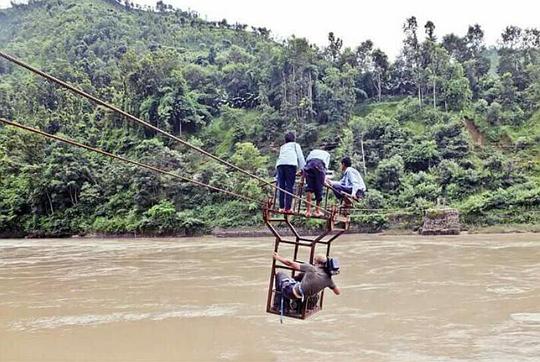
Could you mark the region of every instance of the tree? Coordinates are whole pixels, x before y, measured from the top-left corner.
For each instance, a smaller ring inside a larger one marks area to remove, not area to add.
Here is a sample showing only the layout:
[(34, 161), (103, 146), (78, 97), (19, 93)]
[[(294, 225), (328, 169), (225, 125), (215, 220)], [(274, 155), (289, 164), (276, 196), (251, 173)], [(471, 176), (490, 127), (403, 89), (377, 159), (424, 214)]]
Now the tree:
[(357, 47), (355, 51), (356, 57), (356, 62), (361, 72), (366, 72), (370, 71), (371, 67), (371, 56), (373, 49), (374, 45), (372, 41), (368, 39), (368, 40), (364, 41)]
[(448, 56), (445, 50), (431, 42), (426, 42), (427, 51), (429, 59), (427, 66), (426, 73), (429, 80), (432, 86), (432, 90), (433, 108), (437, 108), (437, 89), (444, 87), (444, 76), (448, 69), (449, 65), (449, 61)]
[(374, 68), (373, 72), (375, 76), (378, 100), (381, 101), (383, 86), (383, 84), (386, 79), (388, 73), (389, 67), (388, 57), (384, 52), (379, 49), (375, 49), (372, 54), (373, 64), (373, 68)]
[(469, 82), (473, 97), (478, 98), (481, 88), (480, 84), (482, 77), (486, 76), (490, 68), (491, 62), (487, 55), (487, 51), (484, 42), (484, 33), (480, 25), (477, 24), (469, 26), (466, 34), (463, 38), (453, 34), (446, 35), (443, 39), (442, 45), (448, 52), (452, 58), (460, 62), (464, 69), (464, 72)]
[(484, 42), (484, 33), (479, 24), (474, 25), (469, 27), (467, 33), (465, 37), (465, 43), (467, 47), (469, 54), (469, 59), (474, 58), (478, 58), (485, 49)]
[(468, 80), (464, 76), (462, 67), (458, 64), (450, 64), (447, 70), (445, 86), (443, 88), (442, 92), (444, 99), (445, 109), (457, 111), (464, 109), (470, 102), (472, 95)]
[(405, 164), (407, 168), (415, 172), (418, 171), (425, 171), (427, 170), (436, 164), (440, 157), (440, 153), (434, 140), (420, 140), (416, 139), (410, 144), (409, 149), (404, 158)]
[(160, 0), (156, 2), (156, 11), (159, 12), (163, 12), (167, 11), (168, 7), (167, 3), (166, 5), (162, 0)]
[(402, 190), (399, 196), (399, 199), (402, 205), (406, 206), (417, 205), (424, 208), (427, 205), (433, 205), (440, 196), (441, 194), (441, 188), (436, 181), (435, 176), (422, 171), (408, 175), (404, 179), (402, 185)]
[[(267, 95), (269, 104), (275, 108), (280, 110), (284, 117), (300, 121), (310, 121), (315, 115), (314, 105), (315, 89), (315, 83), (318, 77), (317, 70), (315, 63), (316, 51), (305, 39), (293, 37), (287, 41), (285, 49), (276, 56), (275, 63), (271, 67), (269, 84), (268, 88), (261, 90)], [(297, 131), (301, 131), (300, 127)]]
[(405, 37), (404, 42), (403, 53), (406, 64), (411, 70), (411, 71), (414, 76), (414, 80), (418, 97), (419, 105), (422, 106), (422, 80), (420, 46), (417, 34), (417, 29), (418, 27), (416, 17), (413, 16), (408, 18), (403, 26)]
[(455, 121), (446, 124), (440, 125), (433, 131), (433, 135), (441, 156), (442, 158), (451, 159), (463, 159), (470, 151), (468, 142), (464, 133), (463, 132), (463, 126), (459, 121)]
[(328, 67), (321, 81), (317, 82), (315, 98), (315, 102), (317, 106), (315, 110), (320, 124), (321, 123), (340, 122), (345, 120), (350, 114), (354, 106), (356, 99), (356, 91), (354, 86), (356, 75), (356, 70), (345, 64), (343, 71), (333, 67)]
[(462, 63), (464, 68), (466, 77), (469, 81), (473, 96), (476, 98), (480, 90), (479, 85), (480, 79), (487, 74), (492, 63), (486, 54), (487, 52), (484, 43), (484, 33), (479, 24), (475, 24), (474, 26), (469, 26), (465, 39), (465, 43), (467, 47), (468, 53), (467, 59)]
[(223, 78), (222, 82), (227, 93), (227, 101), (232, 107), (247, 108), (254, 108), (258, 103), (258, 84), (259, 82), (253, 69), (247, 64), (229, 64), (223, 67)]
[[(370, 40), (365, 40), (355, 50), (355, 57), (354, 62), (351, 62), (351, 66), (357, 70), (357, 77), (356, 75), (355, 85), (357, 89), (357, 95), (356, 98), (358, 103), (378, 93), (375, 87), (379, 84), (374, 73), (374, 64), (373, 49), (374, 43)], [(384, 53), (380, 52), (377, 56), (379, 62), (378, 67), (379, 65), (380, 85), (382, 91), (382, 83), (384, 75)]]
[(436, 40), (435, 33), (435, 24), (431, 21), (430, 20), (426, 22), (425, 26), (424, 26), (427, 38), (428, 41), (435, 42)]
[(468, 58), (468, 51), (466, 43), (464, 39), (452, 33), (443, 37), (442, 45), (447, 51), (453, 59), (455, 59), (460, 62), (465, 62)]
[(328, 37), (329, 44), (326, 51), (328, 55), (330, 61), (337, 64), (343, 43), (342, 39), (335, 37), (334, 33), (333, 32), (329, 32)]
[(524, 44), (523, 41), (523, 32), (521, 28), (514, 26), (508, 26), (501, 35), (501, 47), (499, 51), (500, 57), (497, 69), (498, 74), (502, 75), (506, 73), (511, 73), (514, 84), (518, 87), (519, 90), (523, 90), (527, 85), (525, 70), (526, 63), (523, 57)]
[[(245, 142), (235, 144), (235, 152), (231, 157), (231, 162), (237, 166), (252, 173), (261, 176), (265, 176), (266, 171), (264, 168), (268, 160), (266, 156), (262, 156), (259, 150), (250, 142)], [(235, 189), (235, 191), (254, 198), (260, 198), (264, 192), (261, 188), (260, 182), (257, 180), (240, 174), (237, 178), (237, 183)]]
[(267, 157), (261, 155), (260, 151), (250, 142), (246, 142), (242, 143), (237, 143), (235, 147), (235, 153), (232, 155), (231, 160), (235, 165), (243, 169), (253, 173), (260, 172), (264, 167), (267, 161)]

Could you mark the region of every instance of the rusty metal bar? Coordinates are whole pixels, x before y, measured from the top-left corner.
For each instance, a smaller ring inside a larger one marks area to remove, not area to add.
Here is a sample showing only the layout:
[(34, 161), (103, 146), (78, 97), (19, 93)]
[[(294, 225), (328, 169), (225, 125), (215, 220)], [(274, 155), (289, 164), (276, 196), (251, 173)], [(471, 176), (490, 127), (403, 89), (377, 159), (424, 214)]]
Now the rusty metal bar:
[[(274, 250), (277, 251), (280, 243), (294, 245), (293, 258), (294, 262), (300, 262), (298, 259), (300, 247), (309, 247), (309, 263), (313, 264), (316, 249), (318, 244), (326, 245), (326, 255), (329, 256), (331, 244), (334, 240), (345, 232), (349, 225), (347, 217), (338, 214), (338, 210), (335, 206), (331, 209), (329, 217), (321, 217), (326, 220), (324, 230), (314, 237), (307, 237), (300, 235), (293, 222), (294, 220), (293, 215), (285, 214), (284, 219), (271, 218), (271, 214), (279, 214), (278, 211), (270, 209), (276, 196), (271, 197), (268, 206), (263, 212), (265, 222), (276, 238)], [(291, 318), (304, 319), (321, 310), (323, 303), (325, 290), (323, 290), (317, 295), (318, 301), (314, 303), (313, 296), (306, 298), (300, 310), (289, 311), (286, 316)], [(276, 291), (274, 287), (275, 281), (276, 269), (289, 270), (294, 278), (297, 271), (285, 265), (278, 265), (274, 259), (272, 265), (271, 277), (267, 298), (267, 312), (279, 315), (279, 310), (273, 309), (272, 298), (276, 298)], [(280, 223), (284, 222), (294, 235), (295, 240), (288, 239), (281, 236), (275, 226), (275, 223)], [(295, 199), (293, 208), (299, 217), (300, 205)], [(336, 223), (344, 222), (343, 228), (336, 227)], [(327, 207), (328, 194), (325, 202)]]
[[(272, 265), (269, 286), (269, 290), (272, 291), (274, 283), (275, 277), (276, 261), (273, 257), (272, 260)], [(271, 308), (272, 298), (273, 293), (269, 292), (267, 298), (267, 312), (271, 312)], [(277, 235), (275, 240), (274, 247), (274, 252), (278, 251), (279, 242), (279, 238)]]
[[(302, 246), (311, 247), (311, 244), (305, 243), (296, 242), (292, 241), (284, 240), (280, 240), (280, 242), (291, 245), (297, 245)], [(296, 255), (294, 256), (296, 259), (297, 254), (297, 248), (295, 248), (295, 253)]]

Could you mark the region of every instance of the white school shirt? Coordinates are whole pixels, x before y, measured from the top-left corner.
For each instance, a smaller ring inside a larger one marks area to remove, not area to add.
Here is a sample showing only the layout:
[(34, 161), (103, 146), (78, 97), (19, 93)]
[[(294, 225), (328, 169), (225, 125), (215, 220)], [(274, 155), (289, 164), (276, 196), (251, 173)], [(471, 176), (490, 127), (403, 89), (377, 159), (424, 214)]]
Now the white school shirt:
[(284, 144), (280, 147), (280, 151), (279, 156), (276, 162), (276, 167), (282, 165), (290, 165), (295, 166), (300, 169), (304, 167), (306, 162), (301, 148), (299, 144), (295, 142), (289, 142)]
[(315, 149), (310, 152), (306, 160), (307, 161), (311, 160), (312, 159), (317, 159), (322, 160), (324, 164), (326, 169), (328, 170), (330, 161), (330, 154), (327, 152), (323, 150)]
[(344, 186), (351, 187), (352, 189), (352, 194), (354, 197), (359, 189), (365, 192), (366, 188), (365, 184), (358, 170), (357, 170), (352, 167), (348, 167), (345, 171), (341, 180), (340, 179), (340, 184)]

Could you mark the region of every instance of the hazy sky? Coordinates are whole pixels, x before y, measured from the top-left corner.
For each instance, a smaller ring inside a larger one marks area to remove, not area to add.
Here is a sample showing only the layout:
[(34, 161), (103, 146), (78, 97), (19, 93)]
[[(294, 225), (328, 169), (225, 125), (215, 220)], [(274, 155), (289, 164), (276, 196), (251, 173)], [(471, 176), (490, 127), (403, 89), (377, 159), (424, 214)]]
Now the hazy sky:
[[(440, 36), (452, 32), (462, 36), (466, 31), (469, 24), (479, 23), (485, 31), (487, 45), (495, 44), (505, 26), (510, 24), (525, 27), (540, 27), (540, 3), (536, 0), (382, 0), (375, 1), (345, 0), (322, 1), (318, 0), (165, 0), (166, 3), (185, 10), (189, 9), (197, 11), (202, 17), (211, 20), (227, 19), (229, 23), (238, 22), (256, 26), (264, 26), (271, 29), (273, 34), (279, 38), (285, 38), (292, 34), (306, 38), (319, 45), (326, 45), (328, 32), (332, 31), (344, 40), (346, 46), (356, 46), (363, 40), (372, 39), (376, 45), (392, 56), (397, 55), (401, 46), (402, 36), (402, 25), (406, 17), (415, 15), (422, 31), (426, 20), (432, 20), (436, 26), (436, 33)], [(135, 0), (141, 4), (155, 5), (156, 0)], [(8, 7), (10, 0), (0, 0), (0, 7)]]

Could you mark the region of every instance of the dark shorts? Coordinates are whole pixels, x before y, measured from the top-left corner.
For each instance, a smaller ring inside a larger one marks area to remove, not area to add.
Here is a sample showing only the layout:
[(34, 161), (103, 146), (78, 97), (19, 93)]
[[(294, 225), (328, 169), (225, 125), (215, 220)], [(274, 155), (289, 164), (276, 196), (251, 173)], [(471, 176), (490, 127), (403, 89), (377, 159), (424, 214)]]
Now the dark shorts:
[[(343, 194), (347, 194), (353, 196), (352, 193), (352, 187), (344, 186), (338, 183), (334, 183), (333, 185), (332, 183), (332, 192), (333, 190), (335, 196), (339, 199), (343, 199)], [(359, 199), (364, 197), (365, 193), (363, 190), (358, 190), (355, 196), (355, 197)]]
[(315, 193), (315, 198), (318, 203), (322, 200), (322, 195), (324, 183), (326, 175), (326, 168), (323, 161), (319, 159), (310, 159), (304, 168), (304, 173), (306, 181), (306, 192), (311, 192)]
[(282, 293), (283, 297), (289, 299), (293, 300), (297, 299), (293, 291), (293, 289), (298, 282), (299, 282), (292, 278), (287, 276), (284, 272), (281, 272), (276, 273), (276, 278), (275, 283), (276, 291)]

